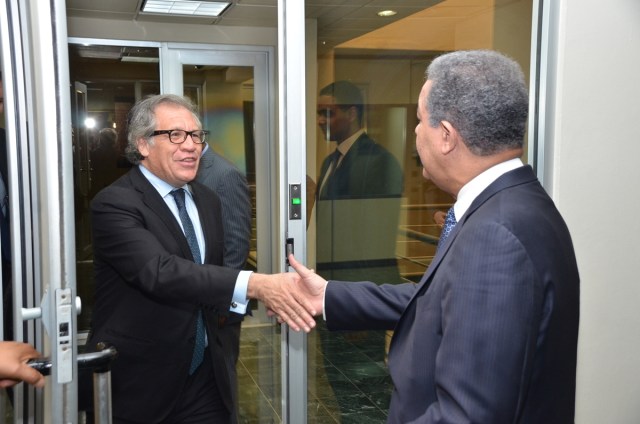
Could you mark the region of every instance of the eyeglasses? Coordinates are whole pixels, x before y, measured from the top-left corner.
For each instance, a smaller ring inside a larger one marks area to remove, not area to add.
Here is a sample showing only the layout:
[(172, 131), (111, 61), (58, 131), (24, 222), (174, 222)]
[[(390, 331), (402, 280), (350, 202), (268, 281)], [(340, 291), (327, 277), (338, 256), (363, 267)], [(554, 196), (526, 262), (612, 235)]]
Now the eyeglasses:
[(188, 131), (182, 130), (157, 130), (152, 132), (151, 136), (155, 136), (165, 134), (169, 135), (169, 141), (174, 144), (181, 144), (185, 142), (187, 138), (187, 136), (191, 136), (192, 140), (195, 144), (201, 144), (205, 143), (206, 137), (209, 131), (201, 130)]

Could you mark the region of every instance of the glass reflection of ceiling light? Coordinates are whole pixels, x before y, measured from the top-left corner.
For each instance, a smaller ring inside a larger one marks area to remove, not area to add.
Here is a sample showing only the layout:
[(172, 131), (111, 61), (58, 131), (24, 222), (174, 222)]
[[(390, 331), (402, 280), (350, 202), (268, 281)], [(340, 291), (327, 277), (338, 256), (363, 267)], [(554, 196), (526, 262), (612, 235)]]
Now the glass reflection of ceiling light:
[(376, 13), (381, 17), (388, 17), (393, 16), (397, 14), (397, 11), (393, 10), (383, 10)]
[(96, 127), (96, 122), (94, 118), (91, 118), (89, 117), (85, 119), (84, 123), (86, 128), (91, 129)]
[(198, 16), (209, 16), (216, 17), (222, 14), (229, 6), (231, 2), (223, 2), (200, 0), (202, 1), (186, 0), (146, 0), (142, 8), (141, 12), (145, 13), (164, 14)]

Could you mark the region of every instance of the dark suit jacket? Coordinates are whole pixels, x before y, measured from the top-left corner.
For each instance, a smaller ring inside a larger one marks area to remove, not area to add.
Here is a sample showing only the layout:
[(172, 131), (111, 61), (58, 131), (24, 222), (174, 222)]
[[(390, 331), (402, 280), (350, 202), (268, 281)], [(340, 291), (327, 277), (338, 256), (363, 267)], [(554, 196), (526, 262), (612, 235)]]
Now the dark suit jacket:
[[(320, 190), (316, 207), (318, 230), (317, 248), (318, 254), (317, 272), (325, 278), (358, 281), (367, 280), (381, 282), (401, 281), (396, 259), (395, 248), (403, 187), (403, 175), (401, 167), (395, 157), (383, 147), (373, 141), (367, 134), (363, 133), (353, 144), (337, 168), (325, 183), (326, 188), (321, 188), (332, 159), (332, 155), (328, 156), (323, 162), (318, 183)], [(371, 216), (371, 210), (376, 210), (375, 222), (368, 222), (365, 218)], [(382, 239), (384, 243), (376, 249), (370, 248)]]
[[(0, 212), (0, 219), (2, 255), (1, 256), (3, 266), (2, 271), (4, 287), (5, 287), (4, 292), (7, 293), (6, 285), (11, 285), (11, 262), (9, 218)], [(4, 128), (0, 128), (0, 175), (5, 186), (7, 195), (9, 190), (8, 169), (8, 157), (6, 143), (6, 134)], [(5, 299), (5, 307), (7, 306), (7, 302), (11, 303), (11, 296), (7, 299)], [(11, 340), (7, 336), (5, 331), (5, 340)], [(0, 203), (4, 202), (4, 198), (0, 198)], [(10, 309), (5, 309), (6, 311), (10, 311)]]
[[(342, 160), (339, 166), (327, 182), (326, 195), (319, 194), (319, 200), (325, 200), (386, 197), (401, 197), (403, 188), (403, 176), (401, 168), (394, 156), (383, 147), (376, 143), (365, 132), (355, 142)], [(320, 186), (330, 165), (331, 155), (322, 162), (318, 186)]]
[(243, 269), (249, 253), (251, 235), (252, 209), (248, 184), (244, 175), (231, 163), (216, 153), (209, 147), (202, 156), (200, 162), (196, 180), (214, 191), (221, 200), (225, 244), (223, 262), (224, 266), (236, 269)]
[(529, 166), (505, 173), (477, 197), (439, 251), (419, 284), (383, 285), (329, 282), (326, 294), (326, 314), (328, 327), (334, 329), (395, 328), (389, 355), (389, 366), (394, 385), (389, 414), (389, 423), (493, 423), (568, 424), (574, 421), (577, 340), (579, 316), (579, 278), (572, 242), (566, 225)]
[[(4, 340), (13, 340), (13, 322), (12, 279), (12, 269), (10, 243), (10, 238), (9, 217), (3, 215), (0, 211), (0, 244), (2, 248), (2, 252), (0, 256), (2, 263), (2, 284), (4, 321), (3, 332)], [(9, 188), (8, 173), (8, 158), (6, 146), (6, 134), (4, 128), (0, 128), (0, 174), (8, 192)], [(0, 198), (0, 202), (4, 200)]]
[(8, 162), (7, 158), (6, 137), (5, 128), (0, 128), (0, 173), (2, 177), (6, 184), (8, 180)]
[(113, 413), (116, 418), (148, 423), (160, 421), (172, 409), (187, 377), (193, 350), (195, 325), (198, 309), (203, 308), (216, 383), (227, 407), (231, 412), (236, 402), (236, 384), (235, 363), (238, 355), (240, 324), (224, 325), (228, 314), (236, 279), (239, 271), (220, 267), (223, 260), (223, 234), (220, 202), (215, 194), (197, 182), (191, 184), (206, 240), (205, 265), (194, 263), (187, 241), (177, 221), (159, 194), (142, 174), (137, 166), (97, 194), (92, 203), (92, 212), (96, 298), (93, 314), (91, 345), (97, 342), (111, 342), (120, 354), (112, 366)]

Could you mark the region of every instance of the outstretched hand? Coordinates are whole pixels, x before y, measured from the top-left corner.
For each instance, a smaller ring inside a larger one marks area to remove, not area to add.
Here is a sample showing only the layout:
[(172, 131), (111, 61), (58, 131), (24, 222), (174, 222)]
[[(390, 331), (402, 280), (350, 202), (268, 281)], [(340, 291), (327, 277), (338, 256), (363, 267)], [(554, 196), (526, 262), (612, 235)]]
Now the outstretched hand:
[(272, 275), (253, 273), (250, 278), (247, 293), (249, 297), (257, 299), (263, 302), (272, 315), (278, 316), (279, 322), (288, 324), (294, 330), (299, 332), (302, 328), (305, 332), (309, 332), (316, 325), (313, 315), (317, 314), (316, 310), (301, 289), (300, 278), (296, 273), (288, 273), (274, 274)]
[(290, 264), (301, 278), (300, 286), (301, 292), (312, 306), (313, 310), (316, 311), (313, 315), (318, 315), (322, 314), (323, 309), (324, 295), (327, 281), (313, 271), (298, 262), (291, 253), (288, 258)]
[(32, 346), (26, 343), (11, 341), (2, 341), (0, 344), (0, 388), (4, 388), (13, 386), (19, 382), (24, 381), (37, 387), (43, 387), (45, 383), (45, 377), (27, 364), (27, 360), (39, 357), (40, 355)]

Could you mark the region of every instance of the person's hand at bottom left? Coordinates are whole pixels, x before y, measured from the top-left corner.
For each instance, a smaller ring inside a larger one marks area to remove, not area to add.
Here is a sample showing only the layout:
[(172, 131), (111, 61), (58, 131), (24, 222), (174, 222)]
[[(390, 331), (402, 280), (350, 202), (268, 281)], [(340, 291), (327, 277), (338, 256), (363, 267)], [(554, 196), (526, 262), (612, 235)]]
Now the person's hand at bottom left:
[(28, 360), (41, 356), (32, 346), (26, 343), (11, 341), (2, 341), (0, 344), (0, 388), (4, 388), (13, 386), (23, 381), (36, 387), (43, 387), (45, 383), (45, 377), (27, 364)]

